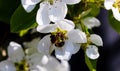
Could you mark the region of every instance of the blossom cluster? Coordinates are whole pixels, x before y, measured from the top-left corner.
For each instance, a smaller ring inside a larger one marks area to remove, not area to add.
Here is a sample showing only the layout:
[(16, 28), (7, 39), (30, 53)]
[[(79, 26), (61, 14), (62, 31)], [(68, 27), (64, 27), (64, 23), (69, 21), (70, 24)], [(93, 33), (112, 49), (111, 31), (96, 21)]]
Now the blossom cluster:
[[(25, 42), (24, 44), (27, 48), (29, 45), (32, 46), (25, 51), (23, 50), (21, 45), (13, 41), (10, 42), (8, 48), (8, 59), (1, 62), (0, 63), (0, 71), (69, 71), (69, 65), (67, 61), (61, 61), (61, 63), (53, 57), (52, 56), (48, 56), (43, 54), (36, 51), (35, 50), (37, 48), (33, 47), (37, 45), (35, 45), (34, 46), (34, 41), (36, 41), (37, 43), (38, 39), (36, 39), (31, 42), (32, 43), (33, 43), (33, 44), (28, 43)], [(33, 50), (34, 49), (34, 52)]]
[[(43, 37), (44, 38), (38, 39), (36, 39), (29, 43), (24, 43), (23, 45), (28, 48), (24, 50), (23, 50), (21, 45), (17, 43), (12, 41), (9, 45), (8, 48), (8, 59), (0, 63), (0, 71), (18, 71), (22, 69), (22, 71), (24, 70), (25, 71), (68, 71), (70, 70), (68, 61), (70, 60), (73, 54), (75, 54), (81, 49), (85, 51), (85, 55), (90, 59), (97, 59), (100, 55), (98, 51), (98, 47), (103, 46), (103, 42), (101, 37), (99, 35), (92, 33), (91, 33), (88, 31), (93, 29), (91, 28), (98, 27), (101, 25), (100, 21), (96, 18), (91, 16), (80, 19), (79, 25), (75, 23), (77, 22), (66, 18), (67, 12), (68, 14), (68, 9), (67, 5), (72, 5), (77, 4), (81, 2), (81, 0), (21, 0), (22, 5), (26, 12), (30, 12), (37, 6), (35, 5), (39, 5), (39, 9), (37, 11), (36, 16), (36, 20), (37, 24), (38, 24), (36, 28), (37, 32), (48, 34)], [(104, 5), (107, 10), (112, 9), (114, 17), (119, 21), (120, 21), (120, 5), (119, 0), (105, 0)], [(51, 54), (55, 51), (55, 56), (54, 58)], [(58, 61), (59, 59), (60, 61), (60, 62)]]
[[(39, 3), (40, 7), (37, 12), (36, 18), (37, 24), (38, 22), (37, 30), (38, 32), (43, 33), (49, 33), (49, 34), (42, 38), (39, 42), (37, 47), (39, 52), (41, 52), (47, 55), (50, 55), (55, 49), (55, 54), (58, 59), (63, 60), (69, 60), (73, 54), (77, 53), (82, 45), (84, 45), (86, 46), (82, 48), (85, 49), (87, 56), (92, 59), (95, 59), (99, 57), (98, 49), (97, 47), (92, 44), (94, 44), (98, 46), (102, 46), (103, 44), (101, 37), (95, 34), (85, 34), (87, 33), (82, 31), (84, 30), (76, 28), (75, 29), (75, 25), (73, 21), (66, 19), (65, 18), (67, 14), (68, 10), (67, 5), (65, 4), (71, 5), (79, 3), (82, 0), (42, 0), (44, 1), (36, 0), (22, 0), (22, 4), (24, 8), (27, 12), (31, 12), (38, 3)], [(85, 26), (90, 29), (94, 27), (100, 26), (100, 24), (99, 20), (93, 17), (88, 17), (82, 20), (82, 21), (84, 25)]]

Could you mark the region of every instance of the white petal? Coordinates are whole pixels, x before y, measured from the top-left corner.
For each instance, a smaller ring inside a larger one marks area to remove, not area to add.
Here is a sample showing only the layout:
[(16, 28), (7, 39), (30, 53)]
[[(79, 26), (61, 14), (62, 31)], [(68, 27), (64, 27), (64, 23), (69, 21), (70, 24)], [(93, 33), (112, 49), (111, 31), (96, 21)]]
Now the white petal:
[(80, 48), (80, 45), (79, 44), (75, 44), (69, 41), (65, 41), (65, 45), (62, 47), (58, 47), (60, 48), (56, 47), (55, 52), (56, 57), (61, 60), (69, 60), (70, 59), (72, 54), (74, 54), (78, 52)]
[(21, 0), (22, 4), (27, 5), (34, 5), (40, 2), (42, 0)]
[(38, 65), (36, 66), (39, 70), (37, 71), (49, 71), (47, 70), (46, 69), (46, 68)]
[(37, 65), (32, 68), (35, 68), (29, 71), (48, 71), (45, 67), (38, 65)]
[(78, 29), (74, 30), (73, 30), (68, 33), (68, 40), (69, 40), (74, 43), (86, 43), (87, 41), (86, 34)]
[(91, 34), (90, 37), (91, 42), (98, 46), (103, 46), (103, 42), (101, 37), (100, 36), (95, 34)]
[(115, 1), (116, 0), (105, 0), (104, 3), (105, 8), (108, 10), (112, 8), (113, 4)]
[(83, 24), (89, 28), (90, 29), (92, 29), (94, 27), (99, 27), (101, 25), (99, 20), (97, 18), (93, 17), (88, 17), (82, 20)]
[(36, 5), (26, 5), (24, 4), (22, 5), (25, 10), (25, 11), (29, 13), (30, 12), (34, 9)]
[(50, 24), (46, 25), (38, 25), (37, 27), (37, 31), (41, 33), (49, 33), (55, 31), (55, 30), (58, 26), (55, 24)]
[(56, 58), (57, 58), (61, 60), (68, 60), (66, 61), (70, 60), (72, 54), (71, 53), (66, 51), (61, 48), (57, 48), (56, 50), (55, 48), (55, 52)]
[(47, 64), (49, 60), (47, 56), (45, 54), (42, 58), (41, 62), (43, 65)]
[(67, 13), (67, 7), (65, 3), (61, 3), (57, 2), (52, 5), (51, 6), (49, 9), (49, 16), (50, 20), (54, 22), (60, 20), (64, 19)]
[(80, 2), (82, 0), (62, 0), (67, 4), (76, 4)]
[(36, 18), (37, 23), (40, 25), (50, 24), (50, 20), (48, 14), (48, 5), (46, 3), (42, 3), (41, 2), (40, 7), (38, 10)]
[(58, 21), (54, 23), (58, 25), (59, 25), (60, 28), (65, 30), (69, 31), (73, 29), (74, 29), (75, 25), (71, 20), (63, 19), (65, 20)]
[(61, 67), (65, 69), (61, 71), (70, 71), (70, 67), (68, 61), (63, 60), (62, 59), (61, 64), (63, 67)]
[(47, 71), (69, 71), (69, 65), (67, 61), (63, 61), (62, 59), (61, 63), (59, 62), (57, 61), (59, 60), (54, 59), (56, 58), (50, 57), (49, 60), (48, 65), (47, 63), (45, 67), (49, 70)]
[(73, 43), (74, 48), (73, 49), (74, 53), (73, 51), (73, 54), (77, 53), (80, 49), (81, 44)]
[(16, 71), (15, 65), (11, 62), (8, 60), (0, 62), (0, 71)]
[(50, 35), (46, 35), (48, 36), (43, 37), (40, 41), (37, 48), (38, 48), (38, 51), (44, 54), (45, 54), (49, 55), (50, 53), (49, 54), (51, 44), (50, 37)]
[(91, 59), (97, 59), (99, 57), (98, 48), (97, 47), (93, 45), (89, 45), (87, 49), (86, 50), (86, 55)]
[(23, 59), (25, 55), (23, 50), (20, 44), (17, 43), (12, 41), (12, 43), (11, 41), (8, 47), (8, 55), (11, 61), (15, 62), (19, 62)]
[(60, 66), (60, 65), (59, 61), (55, 58), (51, 56), (49, 56), (49, 60), (47, 64), (46, 63), (46, 68), (50, 69), (50, 71), (51, 71), (52, 68), (52, 71), (54, 71), (55, 68), (59, 66)]
[(62, 47), (64, 51), (71, 52), (69, 53), (74, 54), (78, 52), (80, 48), (80, 44), (73, 43), (70, 41), (66, 41), (64, 46)]
[(113, 15), (116, 20), (120, 21), (120, 13), (118, 9), (119, 8), (116, 8), (112, 7), (112, 9)]
[(30, 66), (31, 67), (37, 65), (44, 65), (48, 63), (48, 57), (47, 56), (42, 54), (43, 53), (35, 53), (27, 57), (28, 60), (27, 60)]

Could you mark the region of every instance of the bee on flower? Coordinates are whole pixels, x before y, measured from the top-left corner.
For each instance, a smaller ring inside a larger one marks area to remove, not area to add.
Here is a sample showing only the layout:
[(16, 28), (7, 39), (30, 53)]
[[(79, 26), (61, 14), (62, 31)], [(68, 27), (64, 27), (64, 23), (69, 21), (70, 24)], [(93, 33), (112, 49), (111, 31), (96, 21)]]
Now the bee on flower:
[(38, 45), (38, 49), (40, 52), (44, 52), (43, 53), (48, 55), (52, 53), (53, 50), (55, 50), (55, 54), (58, 59), (63, 60), (68, 60), (70, 59), (72, 54), (74, 54), (79, 51), (81, 44), (82, 43), (86, 43), (87, 40), (86, 37), (85, 33), (78, 29), (74, 29), (75, 27), (74, 23), (72, 21), (66, 19), (59, 21), (55, 22), (55, 24), (51, 24), (42, 26), (38, 26), (37, 29), (38, 32), (43, 33), (51, 33), (47, 35), (41, 39)]

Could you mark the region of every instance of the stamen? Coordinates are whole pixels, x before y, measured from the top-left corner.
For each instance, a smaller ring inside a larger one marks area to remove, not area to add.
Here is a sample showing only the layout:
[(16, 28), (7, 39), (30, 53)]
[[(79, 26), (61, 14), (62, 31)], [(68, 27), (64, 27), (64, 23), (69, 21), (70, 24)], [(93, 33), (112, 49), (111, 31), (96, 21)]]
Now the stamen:
[(24, 60), (20, 61), (22, 62), (16, 63), (15, 62), (16, 70), (17, 71), (28, 71), (28, 65), (26, 61)]
[(50, 5), (53, 5), (54, 1), (53, 0), (49, 0)]
[(114, 4), (113, 3), (113, 7), (118, 8), (118, 9), (120, 13), (120, 0), (116, 0)]

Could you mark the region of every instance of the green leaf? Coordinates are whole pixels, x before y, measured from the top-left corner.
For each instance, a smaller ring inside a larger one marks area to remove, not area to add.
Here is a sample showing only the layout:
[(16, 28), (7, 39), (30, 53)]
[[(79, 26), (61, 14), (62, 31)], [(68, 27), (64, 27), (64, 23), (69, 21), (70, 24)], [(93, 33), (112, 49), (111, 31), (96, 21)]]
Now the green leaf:
[(94, 60), (90, 60), (85, 54), (85, 62), (87, 65), (90, 71), (96, 71), (96, 62), (98, 61)]
[(37, 8), (38, 8), (37, 6), (36, 9), (35, 8), (32, 12), (28, 13), (24, 10), (22, 6), (20, 5), (16, 10), (12, 16), (10, 23), (11, 32), (15, 33), (19, 33), (21, 30), (25, 30), (31, 27), (33, 28), (32, 25), (33, 27), (36, 23), (34, 22), (36, 22), (35, 18), (36, 19)]
[(94, 16), (95, 17), (99, 14), (100, 10), (100, 6), (99, 8), (96, 4), (92, 4), (90, 5), (91, 13), (90, 11), (89, 16)]
[(37, 23), (34, 23), (32, 26), (26, 29), (20, 31), (19, 34), (20, 37), (24, 36), (29, 30), (37, 26)]
[(20, 4), (20, 0), (0, 0), (0, 21), (2, 21), (9, 24), (10, 23), (10, 19), (13, 13), (19, 5)]
[(119, 33), (120, 35), (120, 22), (116, 20), (113, 16), (113, 15), (112, 11), (109, 11), (108, 13), (109, 23), (115, 31)]

